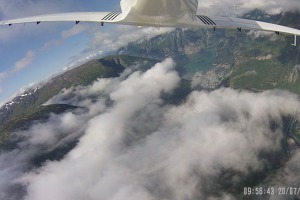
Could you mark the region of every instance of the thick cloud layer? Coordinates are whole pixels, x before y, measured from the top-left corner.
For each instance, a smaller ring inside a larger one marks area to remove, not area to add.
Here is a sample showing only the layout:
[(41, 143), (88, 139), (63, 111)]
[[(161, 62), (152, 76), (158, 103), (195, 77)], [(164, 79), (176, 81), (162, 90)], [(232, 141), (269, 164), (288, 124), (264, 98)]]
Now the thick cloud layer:
[[(270, 91), (259, 93), (240, 92), (229, 89), (220, 89), (212, 92), (196, 91), (192, 92), (184, 103), (178, 106), (166, 104), (161, 97), (163, 93), (171, 93), (177, 86), (180, 79), (174, 68), (175, 64), (171, 59), (167, 59), (144, 73), (140, 72), (125, 72), (120, 78), (112, 79), (102, 79), (87, 87), (80, 87), (65, 91), (54, 99), (54, 103), (68, 98), (69, 103), (87, 107), (88, 111), (77, 113), (68, 113), (52, 117), (49, 122), (35, 125), (27, 132), (22, 134), (29, 136), (25, 143), (20, 145), (27, 150), (22, 153), (14, 153), (18, 160), (23, 159), (25, 164), (33, 154), (38, 152), (39, 148), (50, 150), (67, 143), (75, 138), (80, 138), (76, 147), (60, 161), (45, 162), (43, 167), (36, 169), (19, 178), (25, 167), (12, 159), (10, 154), (1, 154), (0, 159), (11, 160), (3, 162), (6, 166), (1, 165), (0, 172), (5, 175), (7, 180), (24, 184), (27, 189), (26, 200), (52, 199), (63, 200), (94, 200), (98, 199), (127, 200), (143, 199), (147, 200), (170, 199), (174, 200), (191, 199), (235, 199), (223, 186), (219, 179), (227, 171), (232, 171), (235, 175), (226, 177), (232, 186), (238, 184), (242, 178), (253, 172), (262, 170), (269, 162), (260, 156), (262, 152), (273, 154), (281, 148), (282, 128), (282, 115), (296, 115), (299, 111), (299, 102), (296, 96), (287, 92), (279, 91)], [(291, 164), (287, 163), (286, 168), (288, 172), (286, 179), (290, 180), (294, 175), (289, 168)], [(290, 163), (294, 163), (299, 160), (297, 155)], [(8, 170), (8, 164), (13, 167)], [(271, 128), (274, 123), (278, 125)]]

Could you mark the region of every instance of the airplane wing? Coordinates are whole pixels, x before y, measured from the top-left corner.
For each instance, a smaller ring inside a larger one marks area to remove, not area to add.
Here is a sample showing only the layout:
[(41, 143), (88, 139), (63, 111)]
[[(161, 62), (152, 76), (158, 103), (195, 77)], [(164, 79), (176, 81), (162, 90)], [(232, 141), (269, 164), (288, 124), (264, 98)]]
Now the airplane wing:
[(258, 21), (244, 19), (228, 17), (209, 16), (201, 15), (196, 15), (200, 26), (204, 26), (212, 28), (237, 29), (241, 31), (242, 29), (249, 30), (267, 31), (274, 32), (278, 34), (283, 33), (300, 36), (300, 30), (288, 27), (275, 24)]
[(77, 23), (78, 23), (82, 21), (86, 22), (90, 22), (111, 23), (116, 23), (123, 19), (123, 17), (122, 13), (118, 12), (72, 12), (68, 13), (63, 13), (53, 14), (34, 16), (16, 19), (0, 21), (0, 25), (8, 25), (10, 26), (14, 24), (27, 23), (36, 23), (38, 24), (42, 22), (61, 22), (66, 21), (64, 22), (73, 21)]
[(68, 13), (63, 13), (53, 14), (34, 16), (16, 19), (0, 21), (0, 25), (8, 25), (10, 26), (14, 24), (25, 23), (36, 23), (38, 24), (42, 22), (54, 22), (73, 21), (77, 23), (82, 22), (91, 22), (106, 23), (113, 23), (129, 25), (144, 26), (152, 26), (156, 27), (158, 26), (177, 27), (175, 26), (184, 27), (216, 28), (233, 29), (237, 29), (241, 31), (242, 29), (249, 30), (270, 31), (278, 33), (276, 34), (283, 33), (290, 34), (300, 36), (300, 30), (280, 25), (257, 21), (237, 18), (227, 17), (196, 15), (196, 19), (191, 21), (191, 20), (184, 21), (179, 24), (175, 21), (171, 21), (163, 22), (163, 18), (161, 18), (162, 22), (156, 21), (151, 21), (151, 19), (143, 19), (135, 18), (131, 19), (126, 15), (119, 12), (72, 12)]

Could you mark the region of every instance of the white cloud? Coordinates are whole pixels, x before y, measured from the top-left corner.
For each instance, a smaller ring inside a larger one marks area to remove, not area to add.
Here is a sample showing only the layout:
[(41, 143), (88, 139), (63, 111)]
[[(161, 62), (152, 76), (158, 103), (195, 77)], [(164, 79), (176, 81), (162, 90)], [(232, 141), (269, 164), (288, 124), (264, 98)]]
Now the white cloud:
[[(88, 99), (95, 95), (99, 96), (102, 93), (106, 93), (106, 94), (113, 90), (116, 86), (115, 85), (119, 82), (114, 79), (107, 78), (109, 79), (100, 79), (95, 82), (91, 85), (87, 87), (79, 86), (75, 88), (65, 89), (62, 90), (61, 93), (55, 96), (45, 104), (60, 104), (58, 103), (71, 104), (76, 105), (84, 107), (88, 107), (92, 105), (94, 103), (90, 102), (89, 104), (86, 104), (86, 101), (82, 99)], [(66, 98), (64, 97), (69, 97), (67, 96), (72, 96), (72, 98)]]
[(25, 57), (18, 61), (16, 63), (13, 69), (13, 72), (17, 72), (29, 66), (34, 60), (36, 56), (34, 51), (30, 50), (26, 53)]
[[(45, 145), (49, 148), (57, 143), (64, 144), (60, 139), (72, 134), (74, 138), (82, 135), (75, 130), (81, 129), (85, 134), (81, 137), (77, 146), (63, 160), (45, 163), (44, 167), (25, 175), (20, 181), (28, 187), (26, 199), (34, 200), (39, 199), (75, 200), (80, 199), (116, 199), (129, 200), (142, 199), (146, 200), (167, 199), (179, 200), (184, 199), (234, 199), (223, 187), (218, 188), (220, 196), (206, 192), (205, 188), (212, 188), (212, 183), (206, 181), (216, 179), (222, 171), (228, 169), (236, 171), (243, 175), (262, 169), (268, 163), (259, 157), (261, 152), (272, 152), (281, 148), (282, 128), (281, 115), (296, 115), (299, 111), (299, 102), (296, 95), (281, 91), (270, 91), (259, 93), (240, 92), (229, 89), (220, 89), (213, 92), (193, 91), (185, 102), (178, 106), (172, 105), (165, 105), (161, 97), (161, 93), (170, 92), (178, 85), (179, 78), (174, 69), (175, 64), (172, 60), (168, 59), (145, 72), (135, 72), (128, 76), (112, 79), (102, 79), (87, 87), (80, 87), (65, 91), (55, 99), (57, 103), (70, 95), (69, 101), (76, 105), (85, 105), (90, 111), (77, 115), (69, 113), (59, 116), (53, 116), (51, 120), (43, 125), (37, 125), (31, 128), (25, 135), (29, 136), (30, 146)], [(274, 129), (270, 129), (270, 124), (275, 122), (278, 126)], [(93, 113), (98, 104), (101, 109)], [(237, 181), (239, 177), (234, 177), (231, 181)], [(64, 141), (70, 140), (65, 137)]]
[(72, 27), (72, 28), (68, 30), (62, 31), (61, 35), (63, 39), (67, 39), (68, 38), (79, 34), (85, 31), (86, 29), (87, 31), (88, 26), (79, 24), (80, 25), (76, 25)]
[(52, 47), (58, 46), (62, 44), (63, 44), (63, 42), (69, 38), (77, 35), (80, 34), (85, 31), (90, 27), (86, 25), (84, 25), (78, 24), (80, 25), (75, 25), (69, 29), (65, 30), (64, 29), (61, 33), (61, 38), (48, 41), (45, 43), (44, 44), (41, 48), (42, 51), (47, 50)]
[(279, 36), (275, 34), (275, 35), (271, 33), (273, 32), (259, 31), (254, 31), (252, 30), (250, 31), (246, 34), (254, 38), (266, 38), (270, 40), (271, 41), (275, 41), (279, 39)]
[[(23, 58), (16, 62), (14, 66), (10, 69), (8, 71), (0, 72), (0, 81), (1, 83), (4, 79), (8, 78), (15, 73), (16, 73), (22, 70), (30, 65), (34, 60), (36, 56), (35, 54), (36, 53), (31, 50), (29, 50)], [(17, 94), (13, 94), (9, 99), (13, 99), (16, 95)], [(3, 91), (0, 87), (0, 95)], [(8, 100), (7, 98), (6, 100)]]
[(224, 77), (228, 77), (232, 72), (229, 65), (223, 64), (225, 65), (218, 65), (214, 67), (214, 69), (204, 73), (197, 72), (193, 75), (191, 85), (192, 88), (196, 88), (211, 89), (217, 88), (221, 83), (224, 78)]
[(11, 191), (12, 190), (14, 191), (15, 188), (10, 188), (14, 183), (15, 185), (15, 178), (21, 176), (25, 166), (26, 166), (28, 161), (30, 158), (29, 151), (23, 152), (19, 150), (15, 150), (10, 152), (4, 153), (1, 152), (0, 157), (0, 177), (1, 175), (0, 184), (0, 198), (3, 199), (19, 199), (15, 197), (21, 197), (16, 193)]
[(140, 28), (133, 26), (123, 26), (119, 25), (121, 26), (116, 26), (113, 28), (114, 30), (105, 31), (101, 30), (91, 30), (91, 46), (95, 48), (104, 50), (108, 49), (110, 51), (116, 50), (121, 47), (129, 43), (130, 42), (143, 38), (149, 39), (155, 36), (174, 30), (173, 28), (162, 28), (158, 29), (158, 28), (151, 27), (143, 28), (145, 27)]
[(63, 41), (61, 40), (56, 39), (58, 40), (53, 40), (45, 42), (42, 46), (41, 49), (43, 51), (50, 49), (51, 47), (55, 47), (61, 45)]
[[(228, 89), (219, 90), (211, 93), (195, 92), (190, 96), (188, 101), (179, 107), (161, 108), (157, 97), (159, 90), (153, 89), (160, 86), (151, 83), (146, 80), (147, 75), (133, 74), (129, 79), (121, 83), (120, 87), (110, 95), (116, 102), (112, 109), (92, 119), (88, 124), (86, 134), (81, 140), (77, 148), (70, 153), (63, 161), (49, 163), (36, 174), (27, 175), (25, 179), (29, 182), (29, 192), (27, 199), (69, 199), (127, 199), (178, 199), (192, 198), (196, 195), (206, 195), (201, 193), (201, 178), (218, 176), (222, 169), (233, 169), (247, 174), (249, 169), (258, 170), (265, 164), (257, 158), (262, 150), (274, 151), (280, 147), (281, 134), (279, 129), (274, 132), (269, 129), (270, 117), (279, 120), (281, 114), (290, 113), (295, 113), (294, 108), (299, 104), (295, 96), (288, 94), (290, 106), (285, 106), (281, 103), (286, 102), (286, 93), (278, 92), (268, 92), (260, 94), (241, 93)], [(145, 123), (149, 123), (149, 126), (158, 123), (149, 134), (145, 128)], [(139, 126), (144, 127), (139, 133), (133, 133)], [(146, 91), (134, 89), (141, 86)], [(141, 140), (135, 138), (142, 135)], [(162, 122), (151, 121), (155, 119)], [(254, 107), (253, 101), (257, 102)], [(155, 73), (158, 77), (160, 73)]]
[(0, 82), (9, 75), (8, 74), (7, 72), (0, 72)]
[(169, 32), (175, 29), (171, 28), (159, 28), (161, 29), (149, 27), (145, 28), (145, 27), (140, 28), (132, 26), (121, 26), (112, 26), (110, 30), (105, 29), (101, 29), (97, 26), (91, 26), (88, 32), (89, 33), (90, 41), (87, 48), (83, 50), (81, 54), (73, 57), (64, 69), (65, 70), (78, 66), (90, 60), (97, 58), (102, 57), (112, 52), (113, 52), (126, 45), (130, 42), (135, 41), (139, 39), (149, 39), (158, 35)]
[(63, 1), (59, 1), (55, 0), (50, 2), (48, 1), (44, 1), (24, 0), (15, 0), (14, 2), (7, 0), (3, 0), (0, 4), (0, 12), (2, 16), (2, 18), (11, 18), (22, 17), (30, 15), (35, 15), (47, 13), (52, 12), (60, 12), (64, 10), (72, 1), (65, 0)]
[[(115, 101), (115, 108), (108, 112), (98, 116), (91, 120), (88, 124), (90, 124), (87, 129), (87, 133), (79, 143), (83, 143), (79, 149), (73, 152), (70, 159), (75, 161), (77, 157), (81, 157), (83, 152), (95, 154), (97, 150), (93, 148), (90, 148), (84, 145), (91, 142), (98, 147), (99, 152), (108, 148), (112, 147), (114, 139), (118, 139), (124, 127), (132, 115), (133, 115), (140, 110), (146, 105), (160, 102), (159, 97), (161, 92), (168, 92), (174, 88), (179, 80), (177, 73), (173, 70), (174, 64), (171, 60), (167, 60), (161, 64), (156, 65), (155, 67), (144, 74), (137, 72), (133, 73), (128, 79), (119, 83), (117, 88), (111, 94), (111, 99)], [(52, 195), (50, 191), (48, 198), (68, 198), (74, 195), (68, 192), (64, 194), (56, 190)], [(29, 199), (38, 198), (39, 194), (39, 191), (34, 191), (30, 195)], [(82, 187), (78, 188), (79, 196), (75, 198), (83, 198), (84, 192)], [(133, 196), (140, 197), (144, 197), (144, 195), (141, 191), (138, 195), (133, 189)], [(101, 144), (102, 139), (106, 140), (108, 139), (108, 143), (103, 146), (96, 145), (97, 143)], [(73, 167), (77, 171), (84, 166), (77, 165)], [(68, 174), (66, 174), (61, 178), (66, 179), (70, 178)], [(111, 138), (105, 138), (108, 133), (112, 136)], [(103, 119), (104, 124), (97, 124)], [(85, 179), (82, 183), (85, 185), (87, 183)], [(42, 182), (41, 187), (46, 186)], [(102, 132), (99, 136), (99, 129)], [(125, 194), (131, 190), (128, 191), (124, 190)], [(99, 155), (99, 159), (101, 159), (101, 155)], [(117, 121), (118, 126), (115, 125)], [(95, 174), (92, 176), (96, 177)], [(87, 162), (93, 161), (91, 160)]]
[(133, 0), (120, 0), (120, 5), (122, 12), (126, 12), (130, 10), (131, 6), (134, 5), (135, 1)]
[[(10, 19), (22, 17), (42, 14), (49, 13), (57, 13), (76, 8), (79, 8), (79, 4), (73, 1), (69, 0), (57, 1), (59, 0), (47, 1), (23, 0), (9, 1), (11, 0), (2, 0), (0, 3), (0, 15), (1, 19)], [(25, 36), (30, 36), (42, 34), (45, 31), (49, 32), (57, 29), (58, 26), (50, 24), (44, 26), (43, 24), (39, 25), (38, 29), (33, 29), (36, 27), (35, 24), (29, 25), (29, 24), (25, 26), (21, 25), (9, 26), (1, 27), (0, 36), (0, 42), (4, 42), (2, 43), (13, 41), (13, 39), (20, 35)]]

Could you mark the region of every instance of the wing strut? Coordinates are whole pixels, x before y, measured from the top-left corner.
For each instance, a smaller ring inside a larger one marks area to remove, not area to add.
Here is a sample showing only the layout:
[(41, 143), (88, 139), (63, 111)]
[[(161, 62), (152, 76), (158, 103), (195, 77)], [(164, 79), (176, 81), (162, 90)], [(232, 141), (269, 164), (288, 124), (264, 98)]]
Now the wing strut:
[(293, 46), (297, 46), (297, 35), (294, 35), (294, 43), (290, 44)]

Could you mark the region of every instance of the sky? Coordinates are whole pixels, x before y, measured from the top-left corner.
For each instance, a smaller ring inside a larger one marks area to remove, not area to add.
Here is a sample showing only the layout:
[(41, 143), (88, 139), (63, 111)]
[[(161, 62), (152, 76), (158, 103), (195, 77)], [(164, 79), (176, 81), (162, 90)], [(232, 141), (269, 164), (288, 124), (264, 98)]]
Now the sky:
[[(106, 31), (112, 27), (101, 28), (99, 24), (83, 23), (76, 26), (72, 23), (43, 23), (38, 26), (34, 24), (19, 25), (8, 27), (1, 27), (0, 36), (0, 102), (5, 101), (18, 92), (20, 88), (24, 87), (43, 79), (54, 73), (61, 71), (65, 67), (69, 65), (74, 61), (83, 57), (83, 52), (90, 52), (94, 48), (97, 41), (93, 41), (95, 32), (102, 29)], [(19, 0), (15, 1), (3, 0), (0, 3), (0, 19), (9, 19), (19, 17), (49, 13), (65, 12), (84, 11), (120, 11), (119, 0), (114, 0), (109, 1), (103, 0), (55, 0), (51, 1), (41, 0)]]
[[(72, 23), (69, 22), (65, 23), (42, 23), (38, 25), (34, 24), (19, 25), (0, 27), (0, 105), (10, 100), (15, 95), (22, 93), (27, 88), (50, 76), (78, 63), (78, 61), (83, 62), (94, 57), (98, 57), (110, 51), (115, 50), (128, 42), (145, 36), (149, 37), (167, 31), (148, 28), (142, 28), (111, 25), (100, 27), (99, 24), (89, 23), (81, 23), (77, 26)], [(9, 19), (34, 15), (49, 13), (83, 11), (120, 11), (120, 0), (55, 0), (51, 1), (43, 0), (1, 0), (0, 5), (0, 19)], [(230, 0), (222, 1), (221, 5), (218, 0), (199, 0), (198, 12), (205, 14), (232, 15), (239, 15), (255, 8), (259, 8), (265, 10), (270, 13), (276, 13), (300, 7), (298, 0), (281, 1), (277, 0), (256, 1), (244, 0)]]

